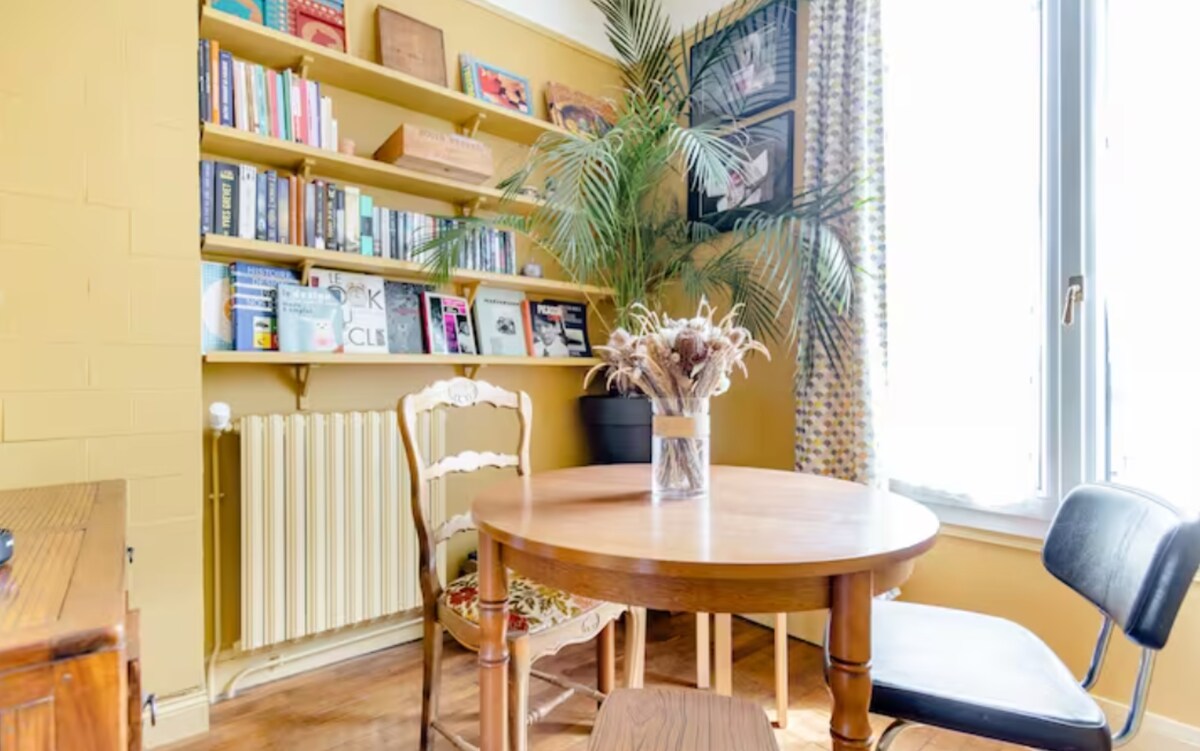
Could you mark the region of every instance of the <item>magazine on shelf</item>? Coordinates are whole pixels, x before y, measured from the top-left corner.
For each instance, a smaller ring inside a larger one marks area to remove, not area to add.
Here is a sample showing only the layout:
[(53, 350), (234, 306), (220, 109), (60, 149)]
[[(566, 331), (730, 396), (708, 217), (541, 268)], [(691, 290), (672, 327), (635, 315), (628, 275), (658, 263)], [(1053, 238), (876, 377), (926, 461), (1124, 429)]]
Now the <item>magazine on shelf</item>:
[(330, 289), (342, 304), (343, 326), (343, 345), (345, 353), (362, 354), (388, 354), (388, 320), (385, 298), (384, 279), (375, 276), (327, 269), (313, 268), (310, 275), (310, 286)]
[(524, 336), (525, 294), (519, 291), (480, 286), (477, 291), (474, 300), (474, 317), (480, 354), (487, 355), (524, 356), (528, 354), (527, 343)]
[(342, 352), (344, 327), (341, 303), (332, 290), (294, 285), (282, 285), (278, 293), (278, 328), (279, 350), (283, 352), (301, 353), (310, 352)]
[(530, 355), (537, 357), (591, 357), (591, 350), (587, 332), (587, 308), (585, 304), (546, 300), (539, 302), (530, 301), (527, 306), (526, 337)]

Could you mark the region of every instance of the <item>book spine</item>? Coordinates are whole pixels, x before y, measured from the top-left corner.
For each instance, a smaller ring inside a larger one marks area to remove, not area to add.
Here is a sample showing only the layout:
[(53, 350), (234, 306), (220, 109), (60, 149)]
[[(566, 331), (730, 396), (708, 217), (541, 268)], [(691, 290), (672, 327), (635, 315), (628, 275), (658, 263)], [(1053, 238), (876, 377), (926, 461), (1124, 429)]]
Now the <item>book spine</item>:
[(391, 241), (391, 245), (390, 254), (393, 259), (400, 260), (401, 256), (400, 245), (400, 212), (393, 210), (389, 212), (389, 226)]
[(289, 234), (288, 241), (292, 244), (303, 245), (301, 222), (299, 218), (298, 208), (300, 204), (301, 196), (298, 183), (299, 177), (292, 175), (286, 177), (288, 184), (288, 191), (290, 199), (288, 206), (289, 212)]
[(237, 193), (238, 203), (238, 229), (237, 236), (244, 239), (255, 239), (257, 177), (255, 167), (244, 165), (238, 165), (239, 180)]
[(321, 241), (317, 231), (316, 214), (317, 209), (316, 200), (317, 186), (311, 182), (305, 184), (305, 197), (304, 201), (305, 221), (305, 231), (306, 245), (310, 247), (321, 247)]
[(522, 302), (523, 322), (526, 344), (526, 354), (529, 356), (536, 356), (536, 350), (533, 343), (532, 322), (532, 314), (531, 301), (526, 300)]
[(303, 144), (308, 144), (309, 129), (308, 125), (309, 117), (308, 81), (304, 79), (300, 79), (297, 83), (299, 104), (299, 134), (298, 141)]
[(219, 104), (220, 112), (220, 124), (226, 126), (233, 126), (233, 99), (232, 94), (233, 60), (231, 53), (223, 50), (220, 57), (220, 100)]
[(280, 82), (280, 97), (282, 104), (281, 110), (282, 114), (282, 139), (289, 141), (293, 141), (292, 130), (292, 116), (291, 112), (292, 102), (292, 72), (289, 70), (284, 70), (281, 75)]
[(244, 99), (245, 88), (244, 61), (234, 59), (232, 66), (232, 81), (233, 123), (234, 127), (240, 130), (246, 130), (246, 117)]
[(347, 249), (346, 230), (346, 222), (345, 189), (338, 188), (336, 191), (336, 220), (337, 250), (344, 253)]
[[(331, 117), (331, 138), (329, 147), (331, 151), (338, 151), (339, 137), (339, 128), (337, 119)], [(332, 101), (331, 103), (331, 109), (332, 107)]]
[(465, 94), (472, 97), (477, 97), (476, 89), (474, 79), (474, 67), (472, 58), (468, 55), (464, 54), (460, 56), (460, 71), (462, 87)]
[(271, 126), (269, 101), (267, 87), (267, 80), (266, 69), (261, 66), (256, 66), (257, 87), (257, 91), (259, 114), (259, 131), (260, 135), (267, 136), (271, 136)]
[(336, 147), (332, 145), (332, 99), (326, 96), (322, 96), (320, 101), (322, 142), (321, 144), (322, 148), (335, 151)]
[(381, 211), (379, 207), (373, 208), (372, 225), (374, 236), (375, 255), (381, 257), (387, 257), (386, 245), (384, 243), (384, 235), (381, 225)]
[(268, 211), (268, 175), (264, 172), (255, 174), (255, 200), (254, 204), (255, 214), (255, 224), (254, 239), (268, 241), (267, 217)]
[(276, 79), (277, 71), (264, 69), (265, 85), (265, 91), (267, 102), (268, 124), (268, 132), (271, 138), (279, 138), (278, 117), (278, 109), (276, 105), (277, 87)]
[(321, 144), (320, 141), (320, 112), (318, 86), (316, 82), (311, 81), (307, 81), (307, 93), (309, 106), (308, 110), (309, 114), (308, 130), (309, 136), (308, 145), (319, 148)]
[(290, 106), (291, 124), (290, 137), (293, 142), (302, 142), (302, 111), (299, 82), (293, 78), (290, 81), (290, 93), (291, 99)]
[(326, 189), (324, 223), (325, 248), (328, 250), (337, 250), (336, 218), (336, 199), (337, 187), (333, 184), (327, 184)]
[(387, 210), (377, 206), (374, 210), (374, 225), (377, 237), (376, 241), (378, 248), (379, 255), (384, 258), (390, 257), (389, 250), (389, 244), (388, 225), (381, 220), (386, 214)]
[(215, 40), (209, 40), (208, 92), (209, 108), (209, 122), (220, 123), (220, 87), (219, 83), (220, 73), (220, 44)]
[(200, 195), (201, 199), (200, 212), (200, 232), (202, 236), (213, 232), (215, 214), (214, 199), (214, 184), (215, 176), (214, 163), (210, 160), (200, 160)]
[(371, 256), (375, 255), (374, 243), (374, 235), (372, 223), (373, 215), (373, 200), (371, 196), (363, 194), (361, 198), (360, 205), (361, 210), (360, 237), (361, 254), (365, 256)]
[(291, 190), (290, 178), (283, 176), (276, 176), (276, 209), (275, 213), (276, 231), (276, 241), (282, 244), (290, 244), (291, 220)]
[(265, 174), (266, 200), (266, 239), (270, 242), (279, 242), (278, 209), (278, 186), (279, 178), (277, 173), (273, 170), (267, 170)]
[(197, 67), (198, 89), (198, 104), (199, 120), (203, 122), (209, 122), (211, 109), (208, 102), (209, 90), (209, 77), (208, 73), (209, 57), (209, 40), (201, 39), (198, 43)]
[(360, 236), (360, 189), (353, 186), (347, 186), (345, 196), (346, 208), (346, 252), (357, 254), (361, 253)]
[(214, 168), (215, 174), (215, 203), (214, 230), (216, 234), (227, 236), (235, 236), (238, 232), (237, 202), (238, 182), (238, 170), (236, 166), (225, 163), (217, 163)]

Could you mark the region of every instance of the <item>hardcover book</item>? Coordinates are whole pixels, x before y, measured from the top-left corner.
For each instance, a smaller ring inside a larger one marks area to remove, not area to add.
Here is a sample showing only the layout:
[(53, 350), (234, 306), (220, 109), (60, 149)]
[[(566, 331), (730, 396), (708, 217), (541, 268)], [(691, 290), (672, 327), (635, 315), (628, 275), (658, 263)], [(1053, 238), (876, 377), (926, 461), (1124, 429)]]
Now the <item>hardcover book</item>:
[(433, 289), (427, 285), (401, 282), (385, 281), (385, 298), (387, 310), (389, 352), (394, 354), (421, 353), (425, 351), (423, 344), (424, 339), (422, 331), (421, 300), (422, 294)]
[(230, 268), (233, 329), (235, 349), (239, 351), (270, 351), (278, 349), (277, 330), (277, 295), (280, 285), (300, 283), (298, 274), (290, 269), (239, 262), (235, 262)]
[(430, 292), (424, 292), (423, 299), (422, 315), (429, 352), (436, 354), (476, 354), (474, 333), (470, 318), (469, 304), (464, 298)]
[(331, 290), (342, 304), (343, 320), (343, 342), (346, 353), (369, 353), (388, 354), (388, 321), (385, 298), (384, 279), (374, 276), (320, 268), (311, 270), (309, 286)]
[(277, 235), (277, 241), (288, 245), (291, 241), (292, 223), (291, 215), (292, 207), (291, 180), (286, 176), (278, 176), (277, 180), (276, 197), (278, 206), (276, 219)]
[(524, 356), (528, 354), (524, 332), (525, 294), (519, 291), (480, 286), (477, 290), (474, 300), (474, 314), (480, 354), (489, 355)]
[(213, 0), (212, 7), (223, 12), (228, 13), (252, 22), (260, 24), (264, 24), (263, 0)]
[(214, 232), (214, 220), (216, 215), (215, 206), (215, 166), (213, 161), (205, 159), (200, 161), (200, 193), (201, 197), (200, 216), (200, 232), (202, 236)]
[(215, 165), (215, 189), (216, 213), (214, 217), (214, 230), (217, 235), (234, 236), (238, 234), (239, 225), (237, 192), (239, 179), (239, 168), (235, 165), (218, 161)]
[(232, 88), (233, 68), (233, 58), (231, 52), (221, 50), (219, 62), (219, 95), (220, 125), (233, 126), (233, 92)]
[(278, 223), (278, 174), (273, 170), (267, 170), (265, 174), (266, 232), (266, 240), (273, 242), (279, 242)]
[(255, 224), (254, 239), (265, 241), (269, 239), (268, 234), (268, 173), (260, 172), (255, 175), (255, 199), (254, 203), (255, 211)]
[(237, 237), (245, 239), (255, 239), (256, 233), (257, 201), (257, 170), (252, 166), (240, 163), (237, 167), (238, 173), (238, 184), (236, 189), (238, 228), (236, 233)]
[(360, 198), (360, 212), (361, 216), (359, 230), (361, 255), (368, 256), (376, 255), (374, 244), (373, 217), (373, 200), (371, 196), (364, 194)]
[(361, 193), (359, 188), (352, 186), (347, 186), (345, 190), (346, 238), (345, 252), (360, 254), (360, 237), (361, 211), (360, 207)]
[(586, 328), (586, 305), (551, 301), (529, 302), (529, 328), (527, 332), (530, 342), (532, 356), (539, 357), (587, 357), (591, 355)]
[(344, 328), (342, 304), (331, 290), (295, 285), (283, 285), (279, 288), (278, 307), (279, 351), (284, 352), (342, 352)]
[(233, 344), (230, 275), (229, 266), (222, 263), (202, 261), (202, 286), (201, 293), (202, 315), (202, 353), (233, 350)]

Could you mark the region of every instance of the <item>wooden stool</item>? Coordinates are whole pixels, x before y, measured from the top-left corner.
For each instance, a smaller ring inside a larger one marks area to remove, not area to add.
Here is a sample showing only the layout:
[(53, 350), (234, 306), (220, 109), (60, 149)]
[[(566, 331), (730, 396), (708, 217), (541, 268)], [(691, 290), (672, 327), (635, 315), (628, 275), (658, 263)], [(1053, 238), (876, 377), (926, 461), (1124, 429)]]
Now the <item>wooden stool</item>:
[(693, 751), (780, 751), (766, 714), (755, 704), (747, 700), (699, 691), (672, 689), (620, 689), (611, 693), (600, 709), (589, 744), (589, 751), (646, 751), (650, 749), (685, 749)]

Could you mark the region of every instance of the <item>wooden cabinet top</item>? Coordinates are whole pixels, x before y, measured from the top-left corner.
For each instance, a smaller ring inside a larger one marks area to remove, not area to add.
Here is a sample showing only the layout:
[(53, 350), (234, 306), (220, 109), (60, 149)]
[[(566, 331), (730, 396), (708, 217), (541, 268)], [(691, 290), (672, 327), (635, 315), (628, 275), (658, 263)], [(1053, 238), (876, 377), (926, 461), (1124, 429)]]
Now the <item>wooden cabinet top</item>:
[(120, 646), (124, 638), (125, 602), (124, 560), (126, 487), (123, 481), (106, 482), (0, 491), (0, 526), (14, 531), (14, 552), (10, 563), (0, 567), (0, 672), (22, 666)]

